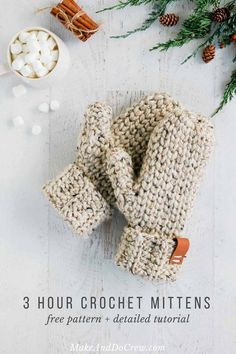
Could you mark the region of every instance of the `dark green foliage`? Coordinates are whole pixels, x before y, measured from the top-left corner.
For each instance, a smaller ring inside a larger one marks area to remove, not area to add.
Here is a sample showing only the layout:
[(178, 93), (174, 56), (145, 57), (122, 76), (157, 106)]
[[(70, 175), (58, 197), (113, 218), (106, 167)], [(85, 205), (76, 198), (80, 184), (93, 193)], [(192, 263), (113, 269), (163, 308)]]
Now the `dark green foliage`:
[[(180, 47), (189, 42), (196, 39), (202, 39), (202, 41), (197, 47), (192, 54), (185, 59), (183, 63), (184, 63), (197, 54), (199, 50), (205, 48), (208, 44), (213, 44), (217, 47), (223, 44), (223, 48), (232, 44), (231, 36), (236, 34), (236, 0), (226, 3), (224, 1), (220, 2), (220, 0), (193, 0), (196, 5), (195, 9), (183, 23), (179, 32), (175, 38), (163, 43), (159, 43), (149, 50), (154, 50), (158, 49), (164, 51), (174, 47)], [(120, 0), (117, 4), (106, 8), (99, 12), (112, 9), (121, 9), (128, 6), (149, 5), (152, 9), (147, 18), (141, 26), (133, 30), (129, 31), (125, 34), (120, 36), (115, 36), (112, 38), (125, 38), (134, 33), (148, 29), (161, 15), (165, 14), (167, 8), (170, 3), (178, 0)], [(236, 94), (236, 69), (232, 74), (229, 82), (226, 86), (222, 100), (214, 115), (220, 111)], [(230, 17), (224, 22), (218, 22), (213, 20), (213, 14), (215, 10), (222, 7), (227, 8), (230, 13)], [(236, 54), (232, 61), (236, 63)]]
[(160, 43), (155, 46), (151, 49), (150, 50), (160, 49), (161, 51), (166, 50), (167, 50), (172, 47), (179, 47), (193, 40), (193, 39), (197, 39), (205, 37), (210, 31), (212, 22), (211, 19), (211, 13), (207, 12), (199, 14), (198, 12), (197, 12), (193, 14), (186, 20), (185, 20), (179, 33), (173, 40), (170, 40), (164, 43)]
[(236, 94), (236, 71), (234, 71), (231, 76), (231, 78), (229, 82), (226, 86), (222, 100), (220, 103), (219, 107), (217, 109), (214, 113), (213, 116), (219, 112), (229, 101), (231, 101)]
[(196, 5), (196, 10), (194, 10), (200, 12), (210, 8), (217, 8), (219, 5), (220, 1), (218, 0), (197, 0), (195, 1)]
[(112, 36), (112, 38), (125, 38), (132, 34), (133, 34), (140, 31), (144, 31), (150, 27), (159, 17), (165, 13), (166, 8), (168, 4), (177, 0), (160, 0), (154, 2), (153, 7), (151, 12), (148, 16), (147, 18), (141, 26), (133, 30), (129, 31), (125, 34), (124, 35)]
[(153, 2), (153, 0), (128, 0), (124, 1), (120, 0), (118, 3), (112, 6), (104, 8), (104, 9), (97, 11), (97, 13), (103, 12), (108, 10), (117, 9), (122, 9), (128, 6), (137, 6), (143, 4), (145, 4), (144, 5), (148, 3)]

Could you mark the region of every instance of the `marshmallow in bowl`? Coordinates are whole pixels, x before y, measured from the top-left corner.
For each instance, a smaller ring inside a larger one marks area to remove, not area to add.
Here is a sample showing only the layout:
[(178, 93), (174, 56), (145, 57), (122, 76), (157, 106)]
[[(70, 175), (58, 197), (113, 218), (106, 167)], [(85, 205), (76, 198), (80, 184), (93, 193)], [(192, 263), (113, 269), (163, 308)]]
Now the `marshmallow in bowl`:
[(30, 52), (26, 54), (24, 58), (25, 63), (30, 64), (35, 63), (38, 58), (39, 55), (36, 53), (32, 53)]
[(18, 40), (15, 41), (15, 42), (11, 44), (10, 49), (12, 54), (18, 54), (22, 52), (22, 45), (20, 41)]
[(33, 73), (33, 70), (31, 66), (27, 64), (23, 66), (20, 70), (21, 75), (25, 77), (31, 77)]
[(26, 43), (27, 39), (30, 35), (30, 33), (28, 32), (22, 31), (19, 35), (19, 41), (22, 43)]
[(11, 61), (12, 67), (15, 71), (19, 72), (22, 76), (30, 78), (40, 78), (45, 76), (53, 70), (57, 63), (59, 55), (58, 48), (56, 41), (46, 31), (40, 30), (34, 30), (32, 31), (22, 31), (15, 40), (10, 46)]
[(27, 45), (27, 49), (29, 53), (38, 53), (40, 50), (41, 49), (40, 46), (39, 41), (38, 43), (37, 39), (30, 38), (27, 42), (26, 47)]
[(43, 55), (50, 55), (51, 53), (51, 51), (47, 45), (47, 42), (41, 42), (41, 47), (40, 54)]
[(46, 76), (49, 72), (47, 68), (43, 66), (41, 70), (40, 68), (40, 70), (36, 72), (36, 74), (38, 78)]
[(47, 40), (48, 47), (52, 50), (56, 47), (56, 43), (54, 39), (52, 37), (48, 37), (50, 38)]
[(16, 57), (12, 62), (12, 65), (13, 69), (18, 71), (21, 70), (25, 63), (25, 62), (22, 57), (18, 57), (20, 56)]
[(37, 60), (33, 62), (32, 65), (34, 71), (36, 72), (40, 71), (43, 67), (43, 65), (40, 60)]
[(50, 71), (52, 71), (56, 64), (56, 61), (51, 61), (50, 63), (46, 64), (45, 63), (46, 68)]
[(51, 56), (53, 60), (53, 61), (57, 61), (59, 56), (59, 51), (57, 50), (52, 50), (51, 52)]
[(24, 54), (28, 53), (28, 48), (26, 43), (25, 42), (22, 46), (22, 53), (26, 53)]
[(37, 36), (37, 40), (40, 41), (40, 40), (43, 41), (47, 41), (49, 34), (44, 31), (38, 31)]
[(41, 63), (46, 64), (48, 64), (52, 62), (53, 60), (52, 56), (50, 55), (52, 54), (44, 54), (40, 56), (40, 59)]

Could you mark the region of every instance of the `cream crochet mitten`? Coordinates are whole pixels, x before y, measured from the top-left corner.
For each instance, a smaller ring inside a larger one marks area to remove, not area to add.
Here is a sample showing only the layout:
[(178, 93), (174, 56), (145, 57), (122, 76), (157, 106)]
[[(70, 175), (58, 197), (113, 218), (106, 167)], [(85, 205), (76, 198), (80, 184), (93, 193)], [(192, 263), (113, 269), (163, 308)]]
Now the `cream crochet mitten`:
[(104, 189), (107, 183), (107, 179), (103, 163), (105, 151), (111, 134), (110, 128), (111, 124), (112, 112), (110, 107), (100, 103), (96, 103), (89, 106), (85, 114), (85, 120), (84, 125), (77, 149), (77, 157), (74, 163), (70, 165), (58, 176), (43, 187), (43, 191), (49, 200), (66, 222), (68, 221), (74, 232), (84, 236), (89, 233), (104, 220), (111, 216), (111, 207), (103, 197)]
[(139, 177), (135, 181), (131, 157), (123, 150), (117, 147), (108, 152), (108, 174), (112, 183), (118, 207), (128, 220), (128, 224), (123, 233), (117, 254), (117, 265), (121, 266), (130, 272), (153, 279), (174, 280), (181, 265), (188, 248), (188, 240), (181, 237), (185, 222), (193, 202), (201, 173), (208, 159), (213, 143), (213, 128), (207, 119), (189, 112), (177, 106), (172, 112), (167, 114), (155, 127), (150, 138)]
[(117, 147), (122, 147), (132, 158), (135, 173), (139, 172), (142, 161), (145, 154), (150, 136), (153, 130), (157, 125), (166, 115), (179, 107), (179, 103), (166, 94), (160, 93), (145, 97), (137, 103), (130, 107), (122, 114), (112, 119), (111, 108), (103, 104), (97, 103), (89, 107), (85, 115), (85, 124), (78, 145), (78, 151), (77, 158), (73, 164), (66, 168), (64, 172), (43, 187), (44, 192), (49, 200), (59, 213), (69, 224), (72, 228), (74, 232), (80, 235), (86, 235), (92, 232), (100, 223), (111, 215), (111, 210), (110, 205), (115, 204), (115, 196), (109, 179), (106, 172), (105, 158), (106, 152), (110, 145)]

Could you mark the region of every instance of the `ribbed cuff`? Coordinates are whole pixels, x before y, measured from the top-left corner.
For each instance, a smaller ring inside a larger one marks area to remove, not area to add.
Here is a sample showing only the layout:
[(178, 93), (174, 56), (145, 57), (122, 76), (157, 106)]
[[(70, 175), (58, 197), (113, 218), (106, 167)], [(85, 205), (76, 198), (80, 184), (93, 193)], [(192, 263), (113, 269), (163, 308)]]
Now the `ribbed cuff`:
[(63, 218), (71, 227), (75, 233), (84, 236), (88, 235), (101, 223), (105, 220), (111, 217), (111, 208), (110, 206), (86, 176), (76, 164), (72, 164), (61, 174), (56, 178), (48, 183), (43, 187), (43, 191), (49, 201)]
[(125, 227), (117, 253), (116, 260), (117, 265), (122, 267), (133, 274), (142, 276), (154, 280), (176, 280), (176, 277), (181, 265), (174, 264), (170, 264), (170, 259), (176, 245), (175, 239), (168, 239), (155, 233), (151, 234), (145, 233), (137, 229), (130, 227)]

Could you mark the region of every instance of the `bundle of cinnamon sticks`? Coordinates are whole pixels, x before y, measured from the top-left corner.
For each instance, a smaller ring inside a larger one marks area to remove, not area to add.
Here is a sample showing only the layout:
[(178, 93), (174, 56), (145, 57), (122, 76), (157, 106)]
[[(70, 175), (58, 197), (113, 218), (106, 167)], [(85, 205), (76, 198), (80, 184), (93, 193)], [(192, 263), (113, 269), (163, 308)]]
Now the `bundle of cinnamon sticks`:
[(51, 14), (57, 18), (65, 27), (73, 33), (81, 40), (85, 42), (89, 38), (96, 32), (97, 32), (99, 28), (98, 24), (94, 22), (74, 0), (63, 0), (55, 7), (51, 8)]

